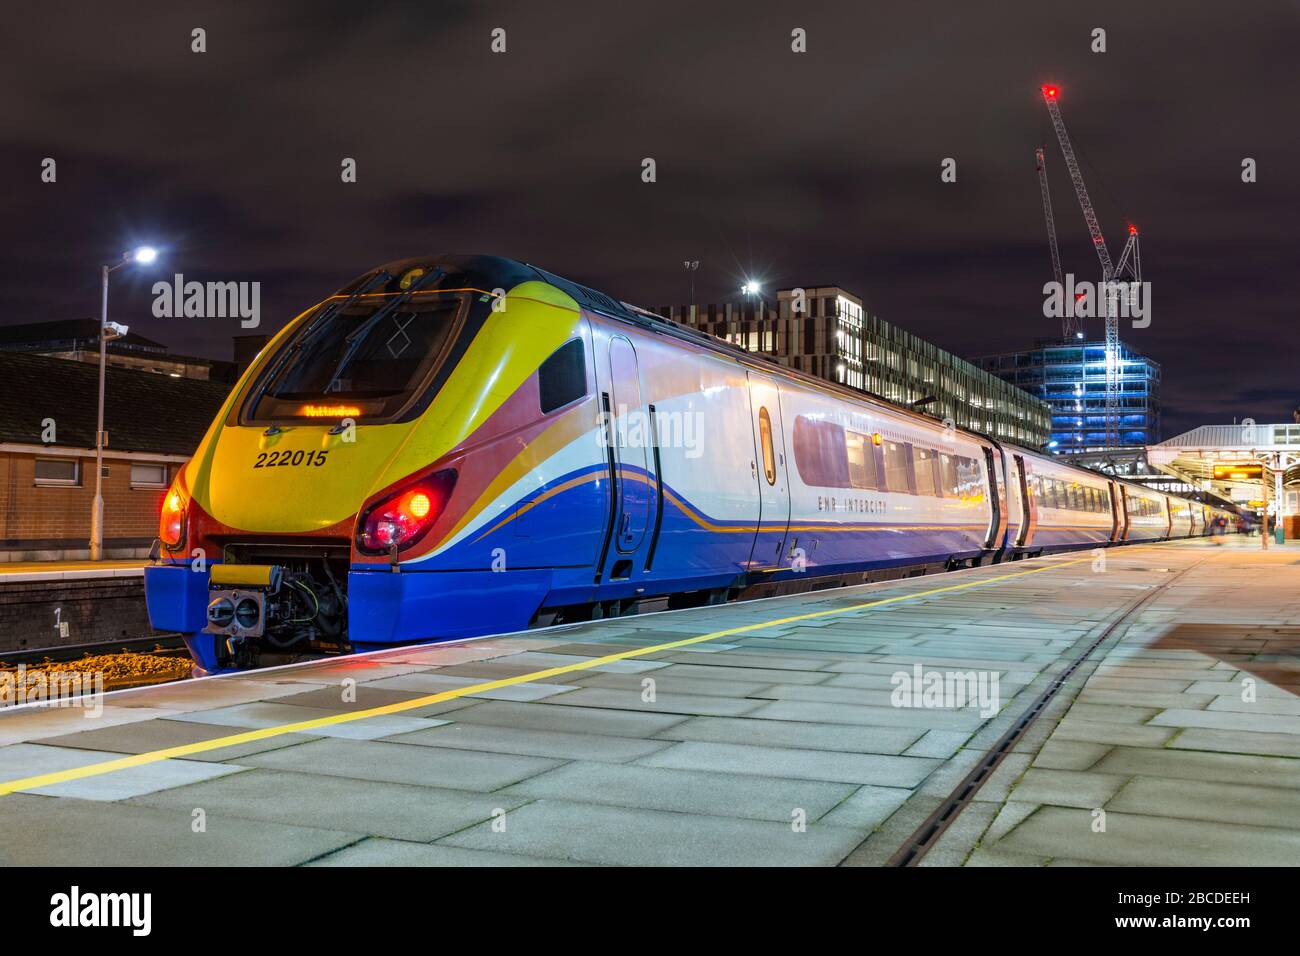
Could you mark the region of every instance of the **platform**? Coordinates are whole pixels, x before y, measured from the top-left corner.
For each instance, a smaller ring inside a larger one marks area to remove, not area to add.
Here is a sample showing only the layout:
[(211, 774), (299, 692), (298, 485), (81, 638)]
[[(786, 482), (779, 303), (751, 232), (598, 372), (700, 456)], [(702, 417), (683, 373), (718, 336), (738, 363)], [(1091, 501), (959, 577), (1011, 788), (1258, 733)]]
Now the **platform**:
[[(924, 855), (919, 865), (1300, 864), (1300, 546), (1261, 548), (1257, 537), (1109, 549), (1101, 567), (1090, 552), (859, 587), (395, 651), (109, 694), (97, 718), (80, 709), (22, 709), (0, 714), (0, 862), (4, 864), (771, 865), (881, 865), (890, 863), (1059, 674), (1099, 641)], [(998, 681), (997, 706), (900, 706), (895, 687), (919, 666), (922, 675), (954, 673)]]
[(142, 577), (147, 560), (132, 559), (128, 560), (81, 561), (17, 562), (0, 562), (0, 582), (68, 580), (110, 577)]

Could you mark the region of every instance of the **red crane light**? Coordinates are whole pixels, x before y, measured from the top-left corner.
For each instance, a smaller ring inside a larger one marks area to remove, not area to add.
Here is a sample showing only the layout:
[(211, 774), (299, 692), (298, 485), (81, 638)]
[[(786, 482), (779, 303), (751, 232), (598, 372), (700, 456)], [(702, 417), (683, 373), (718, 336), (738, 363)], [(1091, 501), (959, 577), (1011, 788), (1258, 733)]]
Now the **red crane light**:
[(1130, 235), (1136, 235), (1138, 232), (1136, 225), (1130, 224), (1128, 231)]
[(1042, 94), (1048, 99), (1055, 99), (1059, 93), (1057, 86), (1047, 85), (1042, 87)]

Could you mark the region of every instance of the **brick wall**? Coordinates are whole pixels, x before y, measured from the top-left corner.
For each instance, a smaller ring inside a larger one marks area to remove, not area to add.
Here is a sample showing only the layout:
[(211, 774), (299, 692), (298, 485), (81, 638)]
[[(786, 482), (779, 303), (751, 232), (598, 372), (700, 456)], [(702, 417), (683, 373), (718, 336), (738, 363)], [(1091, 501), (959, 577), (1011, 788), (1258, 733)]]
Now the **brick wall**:
[[(38, 559), (22, 556), (25, 552), (73, 552), (87, 547), (94, 494), (94, 457), (81, 459), (80, 483), (76, 486), (37, 486), (35, 479), (36, 454), (0, 452), (0, 561), (8, 555), (10, 560)], [(139, 550), (157, 537), (158, 517), (165, 489), (131, 487), (131, 460), (106, 458), (107, 473), (103, 483), (106, 550)], [(167, 482), (174, 477), (178, 465), (167, 466)]]

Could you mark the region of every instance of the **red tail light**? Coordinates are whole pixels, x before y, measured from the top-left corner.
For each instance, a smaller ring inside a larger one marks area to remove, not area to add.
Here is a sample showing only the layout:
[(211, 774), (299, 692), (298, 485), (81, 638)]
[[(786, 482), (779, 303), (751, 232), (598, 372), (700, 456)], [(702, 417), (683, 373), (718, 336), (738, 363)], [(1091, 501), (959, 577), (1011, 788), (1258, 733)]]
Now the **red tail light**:
[(426, 476), (387, 495), (363, 511), (357, 527), (356, 542), (359, 552), (375, 555), (404, 551), (417, 543), (442, 514), (458, 475), (454, 470), (446, 469)]
[(188, 498), (181, 489), (178, 477), (164, 497), (161, 510), (159, 536), (163, 544), (170, 548), (180, 547), (184, 539)]

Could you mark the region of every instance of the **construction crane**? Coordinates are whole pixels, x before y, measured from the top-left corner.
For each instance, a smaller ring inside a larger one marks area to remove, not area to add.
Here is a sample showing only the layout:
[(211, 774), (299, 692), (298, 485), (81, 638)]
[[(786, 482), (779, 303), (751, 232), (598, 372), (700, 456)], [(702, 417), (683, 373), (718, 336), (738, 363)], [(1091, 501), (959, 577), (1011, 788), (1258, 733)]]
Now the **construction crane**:
[[(1049, 187), (1045, 165), (1044, 147), (1039, 147), (1035, 149), (1036, 167), (1049, 242), (1054, 280), (1063, 291), (1064, 283)], [(1071, 339), (1081, 326), (1081, 322), (1071, 309), (1062, 309), (1062, 339)]]
[[(1119, 446), (1120, 427), (1119, 408), (1121, 367), (1117, 299), (1118, 295), (1135, 296), (1141, 281), (1137, 226), (1129, 225), (1127, 241), (1121, 254), (1118, 266), (1113, 263), (1094, 210), (1068, 133), (1059, 108), (1059, 88), (1046, 84), (1041, 90), (1096, 253), (1102, 268), (1102, 285), (1096, 298), (1097, 305), (1105, 319), (1105, 368), (1106, 378), (1104, 424), (1106, 446), (1112, 448)], [(1040, 183), (1046, 196), (1046, 179), (1039, 149)], [(1047, 213), (1055, 251), (1055, 233), (1049, 208)], [(1133, 284), (1124, 285), (1126, 280)]]

